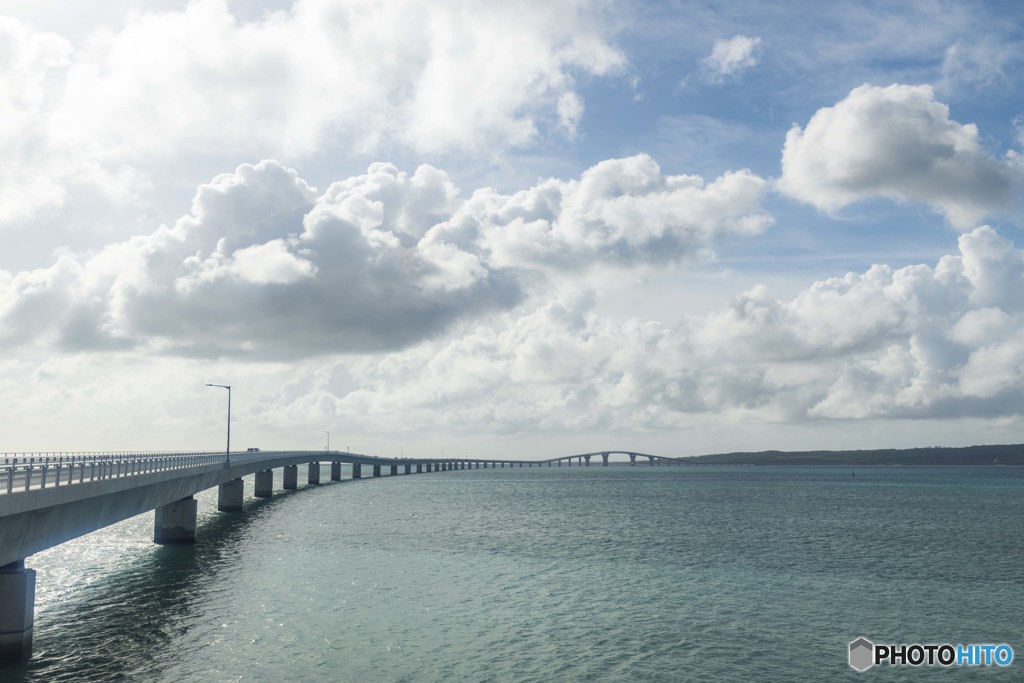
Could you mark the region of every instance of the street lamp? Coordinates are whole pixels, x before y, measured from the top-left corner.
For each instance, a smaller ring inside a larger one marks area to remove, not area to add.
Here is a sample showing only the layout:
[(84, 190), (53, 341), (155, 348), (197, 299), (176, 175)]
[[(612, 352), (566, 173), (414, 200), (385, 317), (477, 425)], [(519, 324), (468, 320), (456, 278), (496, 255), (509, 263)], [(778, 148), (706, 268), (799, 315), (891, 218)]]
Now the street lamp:
[(206, 387), (218, 387), (227, 389), (228, 393), (228, 403), (227, 426), (227, 435), (226, 458), (226, 466), (230, 466), (230, 432), (231, 410), (231, 386), (227, 385), (213, 384), (207, 383)]
[(321, 432), (326, 434), (327, 436), (327, 443), (326, 448), (325, 450), (329, 451), (329, 444), (330, 432), (327, 430), (321, 430)]

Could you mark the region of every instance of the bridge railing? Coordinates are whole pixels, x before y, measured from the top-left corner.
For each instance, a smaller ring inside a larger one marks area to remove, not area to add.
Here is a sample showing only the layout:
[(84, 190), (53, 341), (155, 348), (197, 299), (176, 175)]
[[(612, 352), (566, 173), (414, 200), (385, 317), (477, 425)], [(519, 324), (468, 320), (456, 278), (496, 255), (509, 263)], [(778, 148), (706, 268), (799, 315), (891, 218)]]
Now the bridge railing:
[(191, 453), (165, 453), (43, 454), (4, 454), (4, 464), (0, 468), (0, 492), (9, 494), (18, 491), (64, 486), (79, 483), (164, 471), (184, 469), (225, 462), (225, 452), (195, 452)]

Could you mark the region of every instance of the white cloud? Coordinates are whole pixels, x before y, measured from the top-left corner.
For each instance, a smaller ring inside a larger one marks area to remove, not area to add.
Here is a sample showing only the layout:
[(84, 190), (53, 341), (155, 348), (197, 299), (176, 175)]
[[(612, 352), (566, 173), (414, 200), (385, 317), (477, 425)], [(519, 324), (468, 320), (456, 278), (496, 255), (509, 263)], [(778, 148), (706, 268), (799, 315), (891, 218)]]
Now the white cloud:
[(503, 267), (532, 267), (545, 266), (562, 270), (578, 270), (598, 263), (628, 267), (638, 263), (663, 263), (708, 255), (711, 239), (722, 233), (758, 234), (772, 222), (760, 205), (766, 182), (748, 171), (730, 172), (708, 184), (698, 176), (665, 176), (651, 157), (640, 155), (627, 158), (602, 161), (584, 172), (578, 181), (549, 180), (528, 191), (505, 198), (489, 191), (478, 192), (450, 224), (437, 227), (437, 234), (465, 230), (468, 223), (483, 229), (482, 240), (496, 265)]
[(15, 20), (2, 19), (0, 35), (9, 45), (5, 74), (0, 79), (0, 110), (6, 126), (0, 134), (0, 152), (9, 167), (0, 200), (0, 223), (63, 204), (70, 194), (102, 191), (123, 202), (164, 169), (190, 160), (214, 158), (233, 165), (240, 158), (306, 158), (328, 146), (365, 153), (400, 145), (419, 153), (462, 152), (486, 157), (502, 149), (526, 146), (560, 130), (574, 134), (584, 107), (575, 83), (578, 75), (602, 76), (618, 71), (625, 64), (596, 3), (555, 4), (535, 1), (519, 5), (362, 0), (340, 4), (323, 0), (297, 0), (289, 11), (272, 12), (250, 21), (238, 20), (225, 0), (191, 0), (182, 10), (133, 12), (120, 27), (99, 29), (75, 49), (59, 36), (37, 33)]
[(1019, 57), (1018, 50), (1009, 44), (994, 40), (987, 40), (974, 43), (965, 43), (961, 39), (945, 50), (941, 70), (942, 78), (940, 86), (942, 90), (948, 92), (956, 90), (959, 86), (968, 85), (977, 88), (985, 88), (995, 85), (1004, 79), (1004, 69), (1008, 63)]
[(707, 80), (718, 83), (730, 78), (736, 78), (743, 72), (757, 66), (760, 60), (761, 38), (737, 35), (729, 39), (720, 39), (715, 41), (711, 54), (705, 57), (702, 64)]
[(706, 255), (719, 234), (759, 232), (771, 221), (758, 204), (766, 181), (746, 172), (729, 174), (707, 184), (700, 177), (663, 175), (654, 161), (644, 155), (601, 162), (570, 182), (552, 179), (507, 197), (485, 188), (466, 200), (443, 171), (424, 165), (410, 175), (387, 163), (373, 163), (365, 174), (334, 183), (321, 195), (293, 171), (273, 161), (242, 165), (233, 173), (220, 175), (198, 189), (190, 213), (169, 226), (90, 253), (66, 253), (51, 267), (0, 276), (0, 327), (5, 345), (53, 345), (64, 349), (137, 347), (180, 355), (294, 358), (319, 354), (402, 348), (439, 334), (457, 323), (515, 307), (538, 282), (605, 264), (626, 268), (665, 264)]
[(339, 414), (359, 414), (380, 430), (435, 429), (470, 432), (483, 423), (491, 433), (564, 432), (640, 433), (683, 428), (709, 420), (717, 424), (869, 419), (922, 419), (955, 416), (999, 417), (1015, 413), (1024, 392), (1024, 306), (1006, 300), (997, 308), (984, 292), (997, 283), (1008, 291), (1019, 291), (1024, 284), (1010, 262), (1024, 268), (1024, 255), (991, 229), (983, 226), (961, 237), (959, 253), (942, 258), (934, 267), (919, 265), (896, 269), (884, 266), (815, 283), (788, 301), (775, 299), (762, 287), (737, 296), (730, 306), (671, 328), (655, 322), (606, 320), (594, 314), (594, 299), (586, 296), (535, 300), (449, 339), (429, 342), (393, 354), (343, 362), (354, 388), (319, 386), (312, 393), (327, 397)]
[(24, 218), (35, 207), (62, 203), (65, 193), (61, 180), (66, 171), (58, 160), (39, 158), (35, 152), (48, 144), (47, 130), (41, 122), (48, 104), (47, 80), (53, 72), (67, 66), (72, 49), (71, 44), (57, 35), (34, 32), (16, 20), (0, 16), (0, 136), (0, 157), (4, 160), (0, 167), (0, 224)]
[(883, 88), (862, 84), (835, 106), (819, 109), (803, 129), (796, 125), (788, 132), (782, 158), (782, 174), (777, 185), (783, 192), (831, 213), (851, 203), (874, 197), (923, 202), (944, 214), (951, 224), (963, 229), (975, 226), (984, 216), (1005, 211), (1011, 206), (1017, 173), (1012, 164), (995, 159), (981, 146), (977, 126), (950, 120), (948, 106), (936, 101), (930, 86), (893, 85)]

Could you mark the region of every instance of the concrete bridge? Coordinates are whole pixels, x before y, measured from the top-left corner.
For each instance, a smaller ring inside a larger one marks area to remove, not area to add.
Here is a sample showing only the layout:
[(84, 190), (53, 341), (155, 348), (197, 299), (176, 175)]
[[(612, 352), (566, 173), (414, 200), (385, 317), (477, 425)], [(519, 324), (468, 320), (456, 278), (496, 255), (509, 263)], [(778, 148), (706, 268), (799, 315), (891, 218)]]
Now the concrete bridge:
[(33, 554), (150, 510), (154, 510), (154, 543), (194, 543), (197, 517), (196, 493), (217, 486), (219, 511), (236, 512), (243, 509), (244, 486), (242, 477), (255, 474), (254, 496), (270, 497), (274, 489), (274, 470), (280, 469), (282, 489), (297, 489), (300, 467), (304, 467), (307, 485), (319, 484), (323, 468), (329, 466), (330, 481), (341, 481), (341, 464), (351, 464), (351, 479), (458, 470), (571, 464), (589, 465), (592, 457), (600, 455), (605, 466), (612, 454), (627, 455), (633, 465), (638, 457), (647, 458), (650, 464), (681, 464), (680, 459), (623, 451), (607, 451), (560, 457), (542, 461), (452, 458), (386, 458), (336, 451), (255, 451), (243, 452), (154, 453), (150, 452), (6, 454), (0, 462), (0, 663), (23, 660), (31, 655), (34, 615), (35, 571), (25, 567), (25, 559)]

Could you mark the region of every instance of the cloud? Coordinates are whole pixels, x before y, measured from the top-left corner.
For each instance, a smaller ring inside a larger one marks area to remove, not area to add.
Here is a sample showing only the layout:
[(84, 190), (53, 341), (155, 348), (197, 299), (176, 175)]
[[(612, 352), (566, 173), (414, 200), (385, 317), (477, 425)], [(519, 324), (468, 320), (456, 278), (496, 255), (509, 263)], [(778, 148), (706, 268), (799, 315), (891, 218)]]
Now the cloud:
[(757, 66), (760, 60), (759, 54), (762, 41), (760, 37), (751, 38), (743, 35), (737, 35), (727, 40), (720, 39), (715, 41), (711, 54), (705, 57), (702, 62), (705, 78), (712, 83), (720, 83), (728, 79), (737, 77), (743, 72)]
[(650, 157), (641, 156), (603, 161), (573, 180), (550, 179), (508, 196), (483, 188), (466, 200), (444, 171), (424, 164), (410, 175), (387, 163), (373, 163), (365, 173), (334, 183), (321, 193), (277, 161), (246, 164), (199, 187), (189, 213), (168, 226), (85, 254), (65, 253), (49, 268), (0, 275), (0, 344), (49, 346), (65, 350), (134, 348), (174, 355), (263, 359), (398, 349), (438, 336), (455, 325), (513, 309), (547, 277), (565, 277), (597, 267), (638, 268), (706, 257), (718, 235), (759, 233), (771, 222), (759, 204), (766, 182), (746, 171), (727, 174), (709, 183), (698, 177), (665, 175)]
[(976, 125), (951, 121), (947, 106), (935, 100), (931, 86), (893, 85), (881, 88), (865, 84), (851, 91), (848, 96), (833, 107), (818, 109), (804, 129), (794, 125), (787, 134), (782, 157), (782, 174), (776, 185), (782, 192), (832, 213), (854, 202), (875, 197), (922, 202), (943, 213), (952, 225), (964, 229), (975, 226), (984, 216), (1008, 210), (1014, 199), (1013, 187), (1019, 176), (1013, 165), (993, 158), (982, 147)]
[(46, 109), (48, 93), (47, 81), (52, 73), (69, 65), (72, 44), (55, 34), (35, 32), (16, 20), (0, 16), (0, 122), (0, 150), (5, 161), (0, 166), (0, 223), (21, 219), (30, 213), (32, 208), (63, 202), (65, 192), (60, 181), (60, 164), (55, 160), (49, 162), (35, 158), (35, 150), (47, 144), (47, 130), (40, 122)]
[[(720, 424), (797, 423), (862, 419), (894, 420), (963, 417), (997, 418), (1018, 413), (1024, 385), (1024, 301), (998, 292), (1019, 292), (1024, 283), (1024, 253), (988, 226), (960, 236), (958, 252), (941, 258), (934, 266), (917, 265), (896, 269), (884, 265), (814, 283), (789, 300), (774, 299), (763, 286), (738, 295), (727, 307), (673, 326), (636, 320), (618, 322), (597, 316), (593, 296), (561, 296), (532, 301), (455, 335), (389, 354), (341, 361), (309, 391), (338, 415), (357, 414), (379, 430), (441, 429), (470, 432), (485, 423), (490, 433), (640, 433), (683, 428), (708, 421)], [(340, 384), (328, 379), (341, 374), (350, 380)]]
[(459, 152), (488, 157), (497, 150), (529, 146), (549, 135), (574, 134), (585, 106), (576, 86), (576, 77), (618, 74), (627, 60), (611, 41), (611, 30), (600, 3), (526, 2), (518, 5), (358, 1), (339, 4), (322, 0), (297, 0), (288, 11), (269, 12), (251, 22), (237, 19), (226, 0), (191, 0), (181, 10), (133, 12), (120, 27), (99, 29), (76, 47), (56, 35), (37, 33), (15, 20), (2, 19), (0, 36), (8, 45), (0, 88), (0, 114), (4, 114), (5, 131), (0, 132), (0, 153), (10, 169), (0, 199), (0, 222), (62, 205), (76, 191), (86, 196), (98, 190), (124, 202), (170, 165), (207, 158), (235, 164), (238, 158), (308, 158), (327, 147), (367, 154), (397, 146), (422, 154)]
[(633, 157), (603, 161), (585, 171), (578, 181), (547, 180), (527, 191), (504, 197), (490, 190), (479, 191), (449, 223), (435, 227), (437, 237), (472, 229), (496, 266), (515, 268), (543, 268), (573, 272), (599, 264), (629, 268), (641, 263), (672, 263), (681, 259), (707, 257), (712, 239), (719, 234), (758, 234), (772, 222), (759, 204), (767, 182), (747, 171), (730, 172), (708, 183), (698, 176), (665, 176), (651, 157), (642, 154)]
[(1009, 44), (995, 40), (973, 43), (967, 43), (959, 40), (945, 51), (941, 69), (941, 89), (946, 92), (951, 92), (964, 85), (979, 89), (992, 86), (1004, 80), (1005, 76), (1004, 69), (1008, 63), (1019, 59), (1019, 51)]

